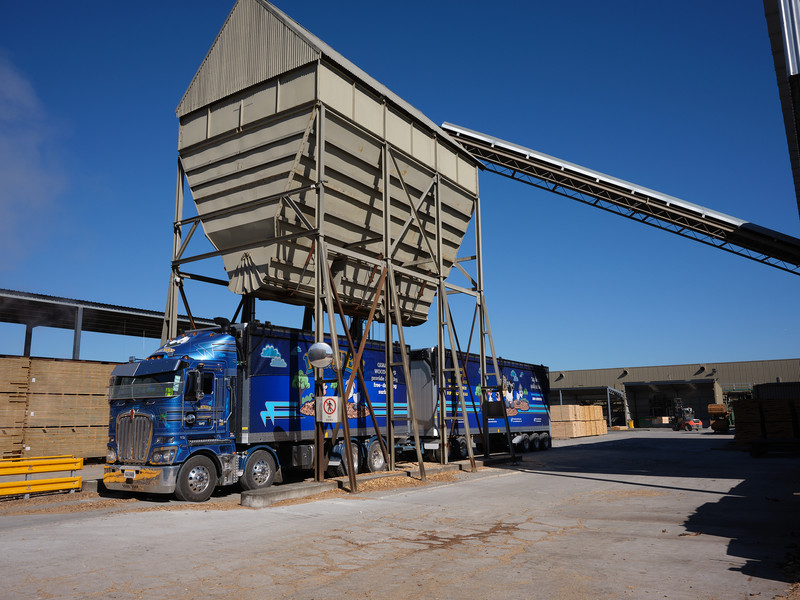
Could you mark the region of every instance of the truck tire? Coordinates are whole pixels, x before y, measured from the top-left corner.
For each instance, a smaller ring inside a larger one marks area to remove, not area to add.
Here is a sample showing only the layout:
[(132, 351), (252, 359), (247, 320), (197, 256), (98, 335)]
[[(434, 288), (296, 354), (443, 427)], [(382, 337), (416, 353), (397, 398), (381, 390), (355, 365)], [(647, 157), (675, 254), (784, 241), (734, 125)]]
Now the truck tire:
[(552, 448), (552, 437), (546, 432), (540, 434), (540, 450), (546, 450)]
[(179, 500), (193, 502), (202, 502), (208, 499), (215, 489), (217, 482), (216, 468), (211, 459), (203, 455), (196, 455), (189, 458), (179, 470), (175, 490), (175, 495)]
[[(360, 458), (361, 458), (359, 446), (355, 441), (351, 441), (351, 447), (354, 469), (356, 475), (360, 470)], [(345, 456), (342, 452), (341, 463), (333, 469), (335, 476), (343, 476), (348, 475), (347, 466), (347, 461)]]
[(388, 468), (381, 447), (380, 442), (376, 439), (371, 441), (367, 448), (366, 459), (366, 464), (368, 471), (373, 473), (387, 470)]
[(271, 453), (266, 450), (261, 449), (251, 453), (246, 462), (243, 475), (240, 480), (241, 487), (245, 490), (253, 490), (266, 488), (271, 486), (274, 481), (277, 469), (275, 461)]
[(533, 433), (530, 437), (530, 446), (533, 451), (539, 451), (541, 448), (541, 436), (537, 433)]
[(452, 460), (456, 461), (465, 460), (468, 456), (468, 452), (467, 441), (464, 436), (460, 436), (454, 440), (451, 444), (451, 452)]
[(519, 446), (520, 452), (525, 453), (529, 452), (531, 448), (531, 440), (529, 434), (522, 434), (521, 439)]

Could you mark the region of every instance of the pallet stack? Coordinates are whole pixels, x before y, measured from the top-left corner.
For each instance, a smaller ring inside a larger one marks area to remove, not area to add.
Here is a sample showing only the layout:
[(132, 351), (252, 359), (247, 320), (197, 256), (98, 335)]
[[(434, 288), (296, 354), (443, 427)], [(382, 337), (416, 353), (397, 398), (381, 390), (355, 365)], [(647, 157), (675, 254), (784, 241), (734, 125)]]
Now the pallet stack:
[(67, 454), (84, 458), (105, 457), (109, 409), (106, 399), (106, 388), (111, 371), (115, 365), (111, 363), (23, 357), (0, 357), (0, 449), (4, 458), (63, 455)]
[(550, 409), (551, 427), (551, 435), (553, 439), (566, 439), (590, 436), (603, 435), (607, 434), (607, 424), (603, 416), (602, 406), (596, 405), (589, 406), (573, 405), (552, 405)]
[(735, 439), (738, 444), (747, 444), (761, 440), (790, 440), (800, 438), (800, 383), (776, 383), (774, 384), (763, 384), (754, 386), (752, 399), (737, 400), (733, 405), (733, 413), (735, 421)]

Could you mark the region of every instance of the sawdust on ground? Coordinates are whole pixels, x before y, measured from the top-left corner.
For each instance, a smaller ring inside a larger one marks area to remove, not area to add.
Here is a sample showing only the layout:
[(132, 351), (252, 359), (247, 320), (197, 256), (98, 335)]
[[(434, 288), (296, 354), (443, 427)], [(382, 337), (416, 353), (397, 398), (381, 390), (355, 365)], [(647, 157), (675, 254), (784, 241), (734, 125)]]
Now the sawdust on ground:
[[(88, 491), (39, 495), (26, 499), (22, 498), (10, 499), (0, 501), (0, 517), (9, 516), (57, 514), (75, 513), (102, 510), (130, 512), (140, 512), (182, 510), (225, 510), (252, 509), (240, 505), (240, 495), (223, 489), (206, 502), (198, 503), (174, 502), (170, 496), (161, 496), (115, 493), (111, 495)], [(363, 493), (386, 491), (395, 489), (419, 487), (436, 483), (456, 482), (459, 478), (459, 472), (445, 472), (427, 475), (427, 481), (401, 473), (357, 481), (358, 494), (351, 494), (348, 489), (348, 483), (345, 477), (345, 489), (337, 489), (303, 498), (277, 502), (271, 506), (285, 506), (336, 497), (356, 499)]]

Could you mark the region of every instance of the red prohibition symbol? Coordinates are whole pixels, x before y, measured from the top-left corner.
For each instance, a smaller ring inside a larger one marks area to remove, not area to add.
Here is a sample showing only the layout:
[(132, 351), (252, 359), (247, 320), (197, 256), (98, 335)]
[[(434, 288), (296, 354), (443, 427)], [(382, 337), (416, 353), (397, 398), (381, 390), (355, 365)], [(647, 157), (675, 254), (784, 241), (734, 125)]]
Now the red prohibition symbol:
[(336, 407), (336, 402), (329, 398), (324, 401), (323, 405), (323, 409), (326, 414), (331, 415), (335, 413)]

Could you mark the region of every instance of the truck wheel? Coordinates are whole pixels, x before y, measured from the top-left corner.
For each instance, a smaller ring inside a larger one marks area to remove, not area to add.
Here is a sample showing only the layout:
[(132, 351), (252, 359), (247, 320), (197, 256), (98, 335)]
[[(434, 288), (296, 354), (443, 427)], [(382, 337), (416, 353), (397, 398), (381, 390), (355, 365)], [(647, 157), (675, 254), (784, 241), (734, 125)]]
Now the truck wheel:
[(203, 455), (196, 455), (189, 458), (183, 465), (179, 471), (176, 484), (175, 495), (179, 500), (194, 502), (202, 502), (208, 499), (214, 491), (217, 481), (216, 469), (211, 459)]
[[(351, 448), (354, 470), (356, 474), (360, 472), (360, 453), (358, 444), (355, 442), (351, 442)], [(336, 466), (334, 470), (335, 476), (343, 476), (348, 475), (346, 458), (342, 452), (341, 462), (340, 465)]]
[(273, 456), (267, 450), (255, 450), (247, 459), (243, 475), (240, 481), (241, 487), (245, 490), (253, 490), (266, 488), (271, 486), (274, 481), (276, 473), (276, 465)]
[(523, 434), (520, 441), (519, 448), (521, 452), (526, 453), (530, 451), (531, 444), (531, 440), (529, 434)]
[(387, 465), (382, 451), (380, 442), (376, 439), (369, 443), (367, 450), (367, 456), (366, 461), (368, 470), (373, 473), (387, 470)]
[(467, 441), (465, 437), (462, 436), (455, 439), (451, 444), (451, 455), (453, 460), (456, 461), (465, 460), (468, 456), (468, 452)]
[(544, 432), (540, 434), (540, 450), (546, 450), (552, 447), (552, 439), (548, 433)]
[(530, 446), (533, 451), (539, 451), (541, 448), (541, 436), (537, 433), (533, 433), (530, 437)]

